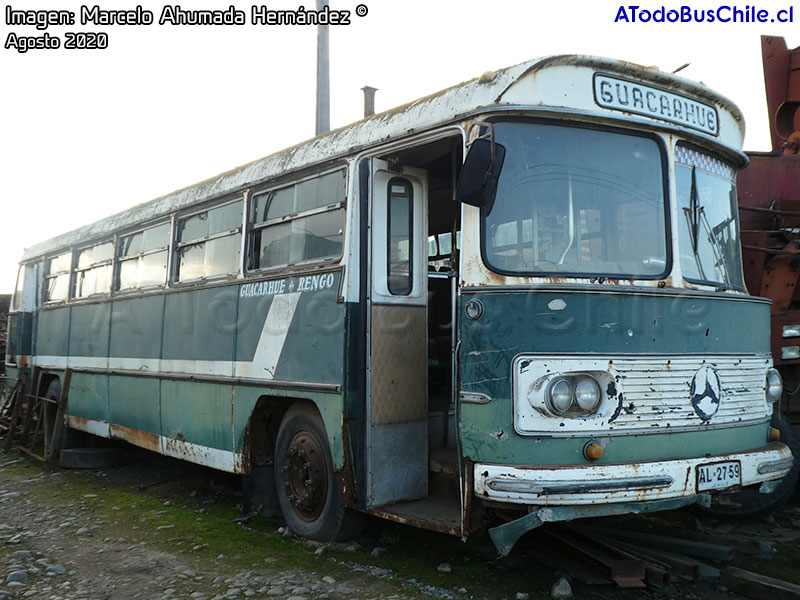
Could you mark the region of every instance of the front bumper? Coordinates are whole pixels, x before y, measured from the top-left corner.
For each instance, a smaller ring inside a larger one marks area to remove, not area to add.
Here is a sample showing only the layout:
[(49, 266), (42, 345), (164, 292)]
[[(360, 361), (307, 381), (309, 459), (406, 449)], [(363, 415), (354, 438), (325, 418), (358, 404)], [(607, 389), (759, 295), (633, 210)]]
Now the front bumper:
[(513, 504), (554, 506), (559, 505), (583, 505), (664, 500), (694, 496), (700, 493), (713, 493), (725, 490), (719, 489), (697, 491), (697, 466), (726, 461), (738, 461), (741, 466), (741, 486), (748, 486), (782, 478), (791, 470), (792, 456), (788, 447), (780, 443), (773, 443), (751, 451), (684, 459), (607, 465), (599, 464), (576, 466), (549, 466), (523, 467), (478, 463), (474, 465), (475, 494), (480, 498)]

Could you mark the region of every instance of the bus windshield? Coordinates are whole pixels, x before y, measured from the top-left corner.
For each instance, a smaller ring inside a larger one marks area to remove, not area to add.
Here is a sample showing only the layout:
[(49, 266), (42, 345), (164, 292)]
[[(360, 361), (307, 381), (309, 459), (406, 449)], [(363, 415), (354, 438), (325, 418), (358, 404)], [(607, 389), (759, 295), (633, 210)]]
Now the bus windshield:
[(733, 168), (712, 156), (680, 144), (676, 149), (676, 189), (679, 209), (678, 222), (681, 269), (686, 280), (697, 283), (717, 285), (730, 289), (744, 290), (742, 263), (736, 209), (737, 201), (734, 182), (735, 172)]
[(665, 186), (662, 148), (653, 137), (588, 128), (525, 122), (501, 122), (495, 124), (496, 139), (507, 149), (494, 204), (483, 211), (483, 243), (484, 259), (489, 267), (498, 272), (513, 275), (552, 275), (652, 279), (661, 278), (668, 270), (667, 231), (665, 213)]

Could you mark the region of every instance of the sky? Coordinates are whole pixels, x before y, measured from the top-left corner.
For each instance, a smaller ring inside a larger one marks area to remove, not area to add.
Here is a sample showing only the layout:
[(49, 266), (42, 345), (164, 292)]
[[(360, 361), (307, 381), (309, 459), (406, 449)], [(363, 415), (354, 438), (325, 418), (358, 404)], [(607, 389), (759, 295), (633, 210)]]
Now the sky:
[[(253, 0), (183, 0), (180, 9), (226, 9), (231, 5), (247, 14), (248, 25), (232, 26), (158, 25), (165, 2), (146, 0), (86, 0), (86, 5), (107, 11), (136, 9), (137, 4), (155, 14), (153, 25), (81, 25), (79, 1), (16, 0), (4, 4), (0, 30), (0, 157), (0, 293), (11, 293), (16, 275), (16, 264), (26, 247), (313, 137), (315, 120), (316, 26), (250, 25), (251, 6), (266, 3), (269, 9), (311, 8), (316, 0)], [(630, 4), (651, 10), (685, 5), (696, 10), (753, 4), (699, 0), (619, 3), (606, 0), (403, 0), (330, 0), (331, 9), (350, 12), (350, 24), (330, 28), (331, 84), (331, 125), (333, 129), (360, 119), (363, 113), (362, 86), (377, 87), (376, 110), (382, 111), (499, 68), (550, 54), (578, 53), (612, 57), (671, 71), (689, 62), (681, 75), (704, 83), (738, 103), (747, 121), (746, 151), (770, 149), (760, 50), (760, 35), (784, 36), (790, 49), (800, 45), (800, 0), (760, 0), (758, 8), (770, 11), (770, 18), (782, 9), (793, 9), (794, 23), (661, 23), (617, 20), (622, 6), (630, 20)], [(56, 8), (76, 13), (76, 25), (37, 27), (8, 24), (8, 7), (18, 12)], [(107, 49), (65, 49), (66, 32), (107, 33)], [(18, 38), (49, 35), (62, 41), (59, 49), (33, 49), (20, 53), (9, 41)]]

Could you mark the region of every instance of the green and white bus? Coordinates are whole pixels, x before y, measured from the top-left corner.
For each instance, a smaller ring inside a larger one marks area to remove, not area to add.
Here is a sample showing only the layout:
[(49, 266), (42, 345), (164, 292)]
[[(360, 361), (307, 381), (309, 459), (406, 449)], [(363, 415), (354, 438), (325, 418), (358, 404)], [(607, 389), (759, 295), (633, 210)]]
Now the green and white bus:
[(279, 507), (288, 525), (300, 535), (326, 541), (352, 534), (360, 512), (462, 536), (488, 528), (500, 552), (507, 553), (520, 536), (544, 522), (712, 503), (741, 488), (767, 490), (791, 469), (791, 452), (776, 439), (769, 420), (782, 387), (769, 355), (769, 303), (748, 295), (743, 283), (734, 175), (745, 163), (742, 114), (731, 101), (683, 77), (610, 59), (557, 55), (500, 70), (374, 116), (29, 248), (22, 259), (9, 322), (7, 374), (14, 378), (36, 367), (32, 393), (57, 398), (70, 371), (65, 423), (70, 428), (245, 476), (250, 507)]

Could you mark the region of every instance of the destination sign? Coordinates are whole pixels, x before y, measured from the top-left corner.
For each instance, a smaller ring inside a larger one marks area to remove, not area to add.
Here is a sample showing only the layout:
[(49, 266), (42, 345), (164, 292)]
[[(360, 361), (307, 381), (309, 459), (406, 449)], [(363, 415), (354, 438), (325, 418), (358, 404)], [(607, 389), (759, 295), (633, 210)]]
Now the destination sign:
[(332, 289), (336, 282), (336, 277), (334, 273), (319, 274), (264, 281), (244, 284), (240, 286), (239, 294), (241, 298), (259, 297), (277, 295), (298, 292), (314, 292), (320, 290)]
[(719, 132), (719, 122), (716, 107), (661, 89), (640, 83), (603, 74), (597, 72), (594, 76), (594, 96), (596, 104), (604, 108), (647, 116), (667, 121), (717, 136)]

